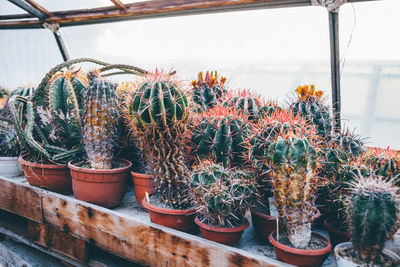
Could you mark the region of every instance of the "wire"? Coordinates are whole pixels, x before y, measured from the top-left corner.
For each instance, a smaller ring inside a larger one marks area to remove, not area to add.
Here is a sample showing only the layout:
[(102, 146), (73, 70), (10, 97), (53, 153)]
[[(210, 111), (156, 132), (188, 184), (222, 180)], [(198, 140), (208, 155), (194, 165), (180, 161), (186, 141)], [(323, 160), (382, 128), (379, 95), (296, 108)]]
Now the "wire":
[(344, 51), (342, 56), (340, 60), (341, 61), (340, 76), (340, 81), (342, 78), (342, 76), (344, 72), (344, 68), (345, 66), (347, 53), (349, 48), (352, 41), (353, 35), (356, 27), (357, 21), (356, 9), (355, 8), (353, 3), (351, 3), (351, 5), (353, 9), (354, 20), (352, 29), (345, 51)]

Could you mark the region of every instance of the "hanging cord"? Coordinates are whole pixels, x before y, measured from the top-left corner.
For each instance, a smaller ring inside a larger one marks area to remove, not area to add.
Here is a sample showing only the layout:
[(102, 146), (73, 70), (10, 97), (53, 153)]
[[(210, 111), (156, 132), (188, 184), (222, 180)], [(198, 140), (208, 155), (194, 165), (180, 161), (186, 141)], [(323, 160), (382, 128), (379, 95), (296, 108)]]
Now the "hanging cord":
[(357, 21), (357, 17), (356, 10), (353, 4), (354, 3), (351, 3), (352, 9), (353, 7), (353, 11), (354, 19), (352, 29), (347, 45), (341, 57), (341, 68), (340, 77), (341, 79), (344, 72), (344, 69), (347, 57), (347, 53), (349, 48), (352, 41), (353, 35), (356, 27)]
[(347, 0), (311, 0), (311, 4), (314, 6), (322, 6), (326, 8), (329, 12), (333, 12), (338, 13), (339, 9), (339, 7), (343, 4), (347, 2)]

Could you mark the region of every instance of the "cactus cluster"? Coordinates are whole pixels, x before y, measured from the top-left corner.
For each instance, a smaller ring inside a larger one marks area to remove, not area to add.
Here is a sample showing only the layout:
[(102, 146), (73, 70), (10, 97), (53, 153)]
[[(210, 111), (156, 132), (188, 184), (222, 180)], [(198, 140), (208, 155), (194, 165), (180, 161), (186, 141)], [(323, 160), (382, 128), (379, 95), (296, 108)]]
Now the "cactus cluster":
[(2, 121), (0, 121), (0, 157), (14, 157), (19, 156), (20, 152), (20, 148), (18, 142), (16, 133), (14, 127), (10, 124), (6, 122)]
[(325, 105), (323, 97), (323, 92), (319, 90), (316, 90), (314, 85), (306, 85), (302, 86), (299, 86), (296, 90), (297, 95), (297, 99), (290, 104), (290, 107), (293, 111), (295, 115), (299, 114), (307, 119), (311, 123), (317, 126), (317, 130), (319, 135), (329, 141), (332, 133), (332, 115), (329, 107)]
[(225, 166), (239, 166), (244, 162), (246, 150), (245, 142), (251, 132), (251, 129), (245, 116), (234, 109), (218, 105), (213, 108), (203, 112), (194, 118), (193, 119), (190, 140), (192, 156), (199, 159), (209, 158), (213, 158), (217, 163), (221, 163)]
[(9, 95), (10, 94), (8, 90), (0, 86), (0, 110), (4, 107), (6, 102), (7, 98)]
[(190, 204), (186, 198), (187, 187), (183, 180), (188, 177), (189, 172), (184, 161), (185, 134), (187, 130), (187, 121), (189, 117), (189, 107), (184, 84), (172, 74), (157, 70), (153, 73), (150, 73), (138, 81), (133, 92), (125, 104), (124, 114), (130, 129), (137, 139), (139, 148), (146, 157), (145, 160), (150, 162), (154, 171), (153, 177), (157, 193), (161, 196), (161, 200), (173, 207), (178, 208), (185, 208)]
[(355, 255), (361, 263), (374, 264), (381, 266), (385, 265), (383, 260), (382, 251), (385, 241), (391, 239), (399, 228), (400, 212), (400, 206), (398, 194), (398, 188), (394, 186), (390, 181), (386, 181), (380, 177), (361, 178), (353, 185), (352, 192), (348, 200), (348, 217), (351, 230), (351, 239), (354, 246)]
[(217, 71), (210, 73), (208, 70), (204, 76), (204, 72), (199, 72), (198, 76), (198, 80), (194, 80), (191, 82), (192, 90), (192, 97), (194, 102), (197, 106), (199, 111), (206, 110), (215, 106), (222, 96), (223, 97), (227, 92), (225, 87), (226, 79), (225, 77), (218, 77)]
[(245, 213), (248, 207), (255, 201), (256, 195), (256, 189), (249, 175), (244, 171), (226, 168), (221, 165), (205, 160), (195, 167), (192, 172), (190, 177), (189, 184), (193, 197), (195, 203), (202, 221), (209, 225), (214, 225), (228, 227), (236, 227), (245, 223)]
[(318, 147), (314, 147), (305, 137), (298, 137), (292, 132), (283, 137), (280, 137), (269, 146), (266, 161), (275, 199), (275, 204), (278, 210), (279, 220), (288, 236), (290, 243), (296, 248), (303, 248), (308, 245), (311, 237), (311, 223), (314, 212), (314, 206), (316, 186), (318, 182), (316, 175), (316, 171), (319, 165)]
[(84, 94), (85, 98), (83, 102), (83, 115), (82, 119), (83, 133), (82, 131), (84, 148), (91, 168), (98, 169), (111, 169), (114, 156), (114, 150), (118, 142), (118, 99), (115, 91), (116, 85), (113, 83), (100, 77), (98, 73), (95, 71), (88, 74), (89, 82)]

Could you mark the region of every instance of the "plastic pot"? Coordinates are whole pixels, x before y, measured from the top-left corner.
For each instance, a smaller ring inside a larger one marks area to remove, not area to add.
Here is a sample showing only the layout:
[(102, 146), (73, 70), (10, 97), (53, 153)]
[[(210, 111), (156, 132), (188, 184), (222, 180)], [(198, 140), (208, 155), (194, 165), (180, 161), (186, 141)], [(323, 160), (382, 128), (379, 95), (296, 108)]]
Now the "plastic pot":
[(0, 176), (8, 178), (15, 177), (19, 176), (21, 174), (21, 170), (20, 165), (18, 161), (18, 157), (0, 157)]
[(342, 231), (335, 226), (333, 218), (326, 218), (323, 223), (324, 228), (328, 231), (329, 237), (332, 244), (334, 246), (341, 243), (350, 241), (351, 239), (351, 233), (349, 232)]
[(142, 202), (147, 192), (149, 195), (154, 194), (154, 187), (152, 178), (150, 175), (138, 173), (131, 171), (131, 174), (134, 187), (134, 193), (138, 204), (142, 207), (143, 207)]
[(157, 207), (152, 205), (147, 202), (146, 198), (143, 198), (142, 205), (148, 210), (150, 217), (151, 222), (164, 226), (178, 230), (186, 232), (192, 233), (196, 231), (196, 225), (194, 222), (196, 214), (196, 210), (194, 209), (179, 210), (175, 209), (168, 209)]
[(326, 245), (324, 248), (316, 250), (310, 250), (293, 248), (285, 245), (278, 242), (274, 237), (276, 230), (269, 235), (269, 239), (270, 243), (274, 246), (275, 252), (279, 260), (294, 265), (304, 267), (313, 267), (320, 266), (324, 260), (329, 254), (332, 249), (332, 246), (328, 239), (318, 233), (312, 232), (312, 235), (324, 240)]
[[(335, 266), (342, 267), (354, 267), (361, 266), (358, 264), (353, 262), (346, 258), (346, 259), (340, 255), (340, 251), (341, 251), (353, 248), (353, 244), (350, 242), (345, 242), (335, 246), (334, 251), (335, 258), (336, 264)], [(382, 253), (396, 261), (400, 262), (400, 258), (397, 254), (390, 250), (383, 248)]]
[(127, 179), (129, 178), (129, 171), (132, 165), (130, 161), (123, 159), (116, 159), (120, 162), (124, 163), (124, 167), (112, 169), (104, 169), (106, 170), (97, 169), (81, 168), (77, 166), (73, 165), (73, 161), (68, 163), (72, 178), (72, 186), (74, 194), (77, 199), (101, 206), (110, 208), (119, 205), (125, 193)]
[(219, 227), (208, 225), (202, 222), (196, 217), (195, 219), (195, 223), (199, 226), (200, 230), (202, 236), (207, 239), (213, 241), (227, 245), (233, 246), (237, 244), (239, 241), (245, 229), (249, 227), (249, 223), (246, 219), (246, 223), (244, 225), (232, 228), (223, 227)]
[(72, 184), (71, 179), (70, 172), (67, 165), (46, 164), (30, 162), (25, 160), (24, 157), (27, 155), (23, 155), (19, 157), (18, 161), (22, 167), (25, 176), (29, 184), (35, 186), (47, 189), (56, 192), (64, 194), (70, 194), (72, 191)]

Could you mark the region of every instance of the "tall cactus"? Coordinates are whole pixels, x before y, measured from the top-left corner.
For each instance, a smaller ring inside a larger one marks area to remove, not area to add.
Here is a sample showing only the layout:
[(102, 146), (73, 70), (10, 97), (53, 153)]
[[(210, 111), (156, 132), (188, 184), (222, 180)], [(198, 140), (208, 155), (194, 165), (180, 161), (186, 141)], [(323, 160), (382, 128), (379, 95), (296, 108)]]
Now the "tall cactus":
[(266, 159), (269, 169), (275, 202), (278, 211), (279, 219), (288, 235), (290, 243), (296, 248), (303, 248), (307, 246), (311, 237), (311, 223), (314, 210), (314, 203), (316, 186), (318, 182), (315, 172), (318, 167), (318, 160), (317, 147), (313, 147), (307, 139), (297, 137), (292, 132), (283, 138), (280, 138), (270, 145)]
[(398, 194), (398, 188), (394, 186), (389, 182), (377, 177), (361, 178), (353, 186), (352, 193), (348, 200), (348, 216), (351, 228), (352, 242), (354, 246), (355, 254), (361, 263), (376, 264), (380, 266), (385, 266), (381, 252), (384, 246), (385, 241), (391, 239), (399, 228), (400, 214), (400, 206)]
[(189, 117), (189, 107), (184, 84), (172, 75), (156, 70), (156, 73), (151, 73), (139, 80), (131, 97), (128, 98), (124, 112), (127, 123), (132, 131), (136, 136), (138, 140), (138, 145), (142, 152), (150, 162), (154, 170), (153, 177), (156, 188), (156, 192), (160, 195), (163, 202), (177, 208), (186, 208), (189, 204), (186, 198), (187, 188), (183, 181), (188, 177), (188, 170), (184, 161), (184, 147), (186, 127), (187, 121)]
[(217, 163), (221, 163), (225, 166), (239, 166), (244, 162), (246, 149), (245, 146), (245, 142), (250, 133), (251, 129), (247, 121), (247, 118), (233, 109), (218, 105), (213, 108), (203, 112), (198, 116), (193, 119), (191, 127), (192, 127), (192, 132), (190, 138), (192, 156), (202, 159), (207, 158), (214, 158)]
[(88, 74), (90, 82), (85, 93), (85, 98), (83, 103), (84, 109), (82, 121), (83, 127), (83, 142), (87, 157), (89, 161), (91, 168), (98, 169), (111, 169), (114, 156), (114, 149), (118, 142), (118, 100), (115, 90), (116, 84), (102, 78), (95, 72)]
[(217, 71), (210, 73), (208, 70), (205, 74), (205, 76), (203, 72), (199, 72), (198, 76), (198, 80), (194, 80), (191, 82), (192, 90), (192, 97), (194, 102), (197, 106), (199, 111), (204, 110), (211, 108), (216, 105), (220, 98), (224, 96), (227, 92), (225, 87), (226, 79), (225, 77), (218, 77)]

